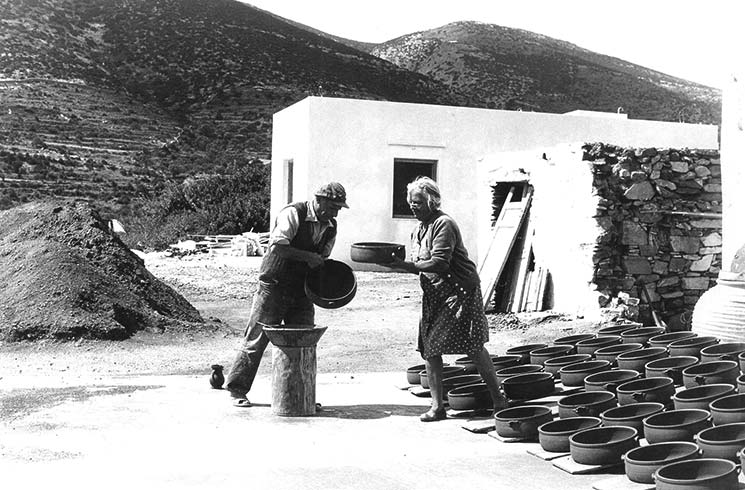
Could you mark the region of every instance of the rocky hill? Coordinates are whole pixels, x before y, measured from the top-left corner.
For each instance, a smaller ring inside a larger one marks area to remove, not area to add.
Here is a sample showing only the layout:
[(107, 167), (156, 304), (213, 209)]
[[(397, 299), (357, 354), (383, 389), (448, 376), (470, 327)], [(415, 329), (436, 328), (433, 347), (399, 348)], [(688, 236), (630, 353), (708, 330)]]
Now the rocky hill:
[(434, 78), (469, 97), (469, 105), (560, 113), (578, 109), (616, 112), (620, 108), (632, 118), (718, 124), (721, 119), (721, 91), (677, 78), (618, 59), (589, 51), (572, 44), (528, 31), (477, 22), (457, 22), (434, 29), (403, 36), (372, 47), (371, 53), (405, 68)]
[(116, 2), (105, 0), (17, 0), (0, 2), (0, 209), (48, 195), (93, 199), (107, 205), (126, 205), (131, 197), (141, 195), (167, 182), (200, 173), (219, 173), (235, 162), (269, 158), (272, 113), (310, 95), (327, 95), (441, 104), (462, 104), (465, 100), (440, 82), (290, 24), (257, 9), (233, 0), (132, 0)]
[(377, 46), (334, 37), (233, 0), (0, 0), (0, 210), (47, 196), (75, 198), (95, 202), (105, 213), (126, 210), (134, 197), (151, 195), (169, 183), (204, 174), (224, 174), (239, 166), (270, 158), (271, 114), (312, 94), (424, 103), (559, 112), (576, 109), (615, 110), (620, 106), (633, 117), (693, 122), (718, 122), (721, 97), (718, 91), (597, 54), (560, 41), (524, 31), (466, 21), (402, 37)]

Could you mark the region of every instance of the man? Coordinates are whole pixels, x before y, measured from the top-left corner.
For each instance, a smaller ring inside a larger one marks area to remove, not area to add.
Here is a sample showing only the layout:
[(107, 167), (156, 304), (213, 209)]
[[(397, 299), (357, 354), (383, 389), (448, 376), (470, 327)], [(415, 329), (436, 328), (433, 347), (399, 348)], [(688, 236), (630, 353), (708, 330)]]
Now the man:
[(333, 249), (337, 232), (336, 216), (341, 208), (348, 208), (345, 189), (340, 183), (331, 182), (320, 187), (311, 201), (291, 203), (281, 210), (276, 218), (270, 237), (268, 250), (264, 257), (260, 268), (258, 289), (254, 297), (250, 316), (239, 351), (228, 376), (226, 386), (234, 400), (234, 406), (250, 408), (251, 404), (247, 398), (258, 369), (261, 358), (269, 342), (262, 328), (269, 325), (290, 324), (314, 325), (314, 305), (304, 292), (304, 278), (310, 269), (321, 266)]

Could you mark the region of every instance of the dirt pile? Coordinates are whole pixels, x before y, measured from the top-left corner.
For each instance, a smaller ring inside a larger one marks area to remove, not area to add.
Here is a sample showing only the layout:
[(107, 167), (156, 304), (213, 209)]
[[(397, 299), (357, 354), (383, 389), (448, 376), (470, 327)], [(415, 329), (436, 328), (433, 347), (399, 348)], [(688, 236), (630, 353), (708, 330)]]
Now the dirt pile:
[(196, 329), (204, 326), (204, 321), (197, 310), (178, 293), (154, 277), (145, 267), (143, 261), (127, 248), (117, 236), (108, 230), (107, 224), (93, 208), (83, 203), (50, 201), (27, 204), (0, 213), (0, 340), (69, 339), (85, 338), (104, 339), (125, 339), (140, 330), (155, 331), (172, 331)]

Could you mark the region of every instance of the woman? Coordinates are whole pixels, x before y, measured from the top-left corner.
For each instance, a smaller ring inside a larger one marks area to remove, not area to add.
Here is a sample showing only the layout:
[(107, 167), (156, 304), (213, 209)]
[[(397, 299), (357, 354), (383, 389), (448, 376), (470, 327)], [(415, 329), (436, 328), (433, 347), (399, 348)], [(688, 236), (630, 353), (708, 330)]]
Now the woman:
[(419, 177), (407, 185), (407, 201), (413, 214), (420, 223), (411, 235), (412, 261), (405, 261), (393, 255), (393, 261), (382, 265), (405, 270), (419, 275), (423, 295), (418, 340), (418, 349), (424, 359), (432, 396), (432, 408), (420, 416), (420, 420), (426, 422), (441, 420), (446, 418), (443, 394), (443, 354), (467, 354), (474, 363), (490, 391), (495, 411), (506, 406), (506, 401), (499, 389), (495, 372), (489, 353), (484, 346), (488, 338), (488, 324), (483, 309), (479, 277), (474, 262), (469, 259), (458, 226), (452, 218), (440, 210), (440, 191), (436, 183), (428, 177)]

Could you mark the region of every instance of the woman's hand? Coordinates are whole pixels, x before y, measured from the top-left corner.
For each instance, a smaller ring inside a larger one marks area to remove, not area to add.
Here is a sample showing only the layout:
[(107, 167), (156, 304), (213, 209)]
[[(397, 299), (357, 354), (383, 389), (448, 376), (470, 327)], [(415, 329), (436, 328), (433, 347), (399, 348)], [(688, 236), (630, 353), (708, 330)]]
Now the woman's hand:
[(401, 269), (413, 273), (419, 273), (415, 266), (413, 262), (409, 262), (399, 258), (395, 253), (391, 253), (391, 261), (377, 264), (386, 267), (396, 269)]

